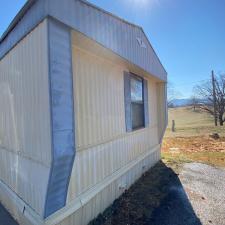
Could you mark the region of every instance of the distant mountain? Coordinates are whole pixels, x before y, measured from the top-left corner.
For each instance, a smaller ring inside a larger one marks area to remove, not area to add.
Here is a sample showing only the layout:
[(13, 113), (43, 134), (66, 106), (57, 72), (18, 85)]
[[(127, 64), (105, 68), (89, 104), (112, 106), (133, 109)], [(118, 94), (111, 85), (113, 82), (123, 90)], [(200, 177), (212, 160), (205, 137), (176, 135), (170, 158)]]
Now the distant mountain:
[(178, 107), (190, 105), (192, 102), (192, 100), (190, 99), (173, 99), (171, 102), (174, 107)]
[[(171, 105), (173, 105), (173, 107), (178, 107), (187, 106), (192, 104), (192, 99), (188, 98), (184, 99), (174, 99), (171, 101)], [(205, 103), (206, 101), (207, 100), (201, 99), (197, 99), (198, 103)]]

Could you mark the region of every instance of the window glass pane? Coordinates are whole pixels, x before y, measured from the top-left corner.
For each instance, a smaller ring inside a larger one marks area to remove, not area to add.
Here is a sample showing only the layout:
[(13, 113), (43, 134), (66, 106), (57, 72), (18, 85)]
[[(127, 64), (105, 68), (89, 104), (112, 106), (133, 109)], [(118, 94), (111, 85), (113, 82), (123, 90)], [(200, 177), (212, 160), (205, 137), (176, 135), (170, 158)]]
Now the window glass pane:
[(143, 96), (142, 85), (143, 87), (142, 83), (142, 79), (137, 78), (133, 78), (132, 76), (131, 81), (131, 101), (143, 101)]
[(132, 111), (132, 128), (135, 129), (139, 128), (144, 127), (144, 104), (142, 103), (133, 103), (135, 102), (131, 103)]

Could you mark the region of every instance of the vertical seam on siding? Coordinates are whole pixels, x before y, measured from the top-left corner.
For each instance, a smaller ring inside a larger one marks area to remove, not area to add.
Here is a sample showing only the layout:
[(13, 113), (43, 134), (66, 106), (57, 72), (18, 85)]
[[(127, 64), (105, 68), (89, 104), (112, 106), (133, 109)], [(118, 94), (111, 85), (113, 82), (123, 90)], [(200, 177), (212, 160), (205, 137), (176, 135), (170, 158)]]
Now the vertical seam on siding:
[(52, 173), (53, 168), (54, 156), (54, 151), (53, 134), (53, 128), (52, 111), (52, 103), (51, 84), (51, 80), (50, 76), (51, 72), (50, 55), (50, 22), (48, 17), (47, 19), (47, 41), (48, 45), (47, 49), (48, 59), (48, 73), (49, 91), (49, 97), (50, 119), (50, 129), (51, 135), (50, 133), (51, 141), (51, 165), (50, 169), (48, 182), (46, 191), (45, 200), (45, 204), (43, 210), (43, 216), (45, 213), (45, 211), (47, 203), (48, 188), (50, 184), (50, 177)]

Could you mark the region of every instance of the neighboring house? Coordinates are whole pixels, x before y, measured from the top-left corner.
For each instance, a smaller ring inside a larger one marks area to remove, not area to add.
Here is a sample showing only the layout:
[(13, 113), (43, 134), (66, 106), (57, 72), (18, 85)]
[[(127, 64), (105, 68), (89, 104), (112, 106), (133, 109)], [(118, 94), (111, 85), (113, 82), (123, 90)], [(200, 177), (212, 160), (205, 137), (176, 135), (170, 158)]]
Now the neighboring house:
[(167, 124), (166, 91), (167, 74), (160, 62), (142, 29), (98, 8), (83, 0), (37, 0), (28, 1), (12, 22), (0, 41), (0, 200), (3, 204), (20, 224), (40, 224), (85, 225), (113, 202), (117, 198), (148, 169), (160, 160), (160, 147), (165, 128)]

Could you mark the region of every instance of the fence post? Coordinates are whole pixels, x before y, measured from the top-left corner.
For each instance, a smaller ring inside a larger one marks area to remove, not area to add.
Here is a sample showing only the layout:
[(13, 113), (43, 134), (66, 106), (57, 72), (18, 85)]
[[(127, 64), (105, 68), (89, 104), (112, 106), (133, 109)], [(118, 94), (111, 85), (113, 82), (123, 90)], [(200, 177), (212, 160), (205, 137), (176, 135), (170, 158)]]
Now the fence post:
[(172, 120), (172, 132), (175, 132), (175, 120)]

